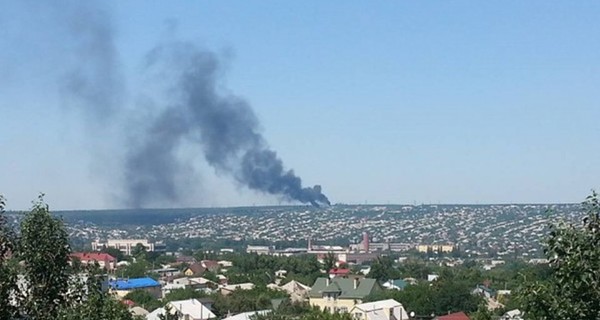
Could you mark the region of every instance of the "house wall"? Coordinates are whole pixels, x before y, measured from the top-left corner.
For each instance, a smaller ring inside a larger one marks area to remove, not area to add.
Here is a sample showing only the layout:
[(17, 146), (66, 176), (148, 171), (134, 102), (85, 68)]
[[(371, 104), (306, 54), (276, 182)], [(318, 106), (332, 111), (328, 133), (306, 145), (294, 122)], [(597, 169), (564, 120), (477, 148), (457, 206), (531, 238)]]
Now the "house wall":
[[(312, 296), (309, 300), (311, 306), (315, 306), (322, 310), (328, 307), (330, 312), (334, 313), (337, 311), (341, 312), (343, 311), (348, 312), (357, 304), (362, 303), (362, 300), (350, 299), (333, 299), (329, 300), (326, 298), (312, 298)], [(345, 307), (345, 310), (341, 309)]]
[(152, 295), (154, 297), (158, 299), (162, 297), (162, 293), (161, 288), (160, 286), (156, 286), (154, 287), (138, 288), (134, 289), (124, 290), (112, 290), (112, 293), (116, 295), (117, 297), (121, 299), (126, 296), (129, 292), (140, 289), (146, 291)]
[(352, 316), (357, 320), (368, 320), (368, 313), (377, 313), (377, 315), (383, 315), (384, 319), (391, 320), (390, 314), (390, 310), (396, 320), (409, 320), (408, 315), (403, 311), (401, 307), (397, 307), (393, 308), (383, 308), (376, 311), (364, 311), (358, 309), (352, 310)]

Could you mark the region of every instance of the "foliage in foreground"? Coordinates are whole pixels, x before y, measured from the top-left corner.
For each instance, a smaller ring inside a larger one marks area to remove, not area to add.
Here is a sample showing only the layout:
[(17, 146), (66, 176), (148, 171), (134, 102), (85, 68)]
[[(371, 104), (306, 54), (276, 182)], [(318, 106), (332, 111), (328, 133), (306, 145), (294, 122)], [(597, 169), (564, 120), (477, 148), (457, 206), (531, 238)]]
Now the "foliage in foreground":
[[(102, 278), (93, 267), (83, 270), (72, 268), (69, 264), (70, 247), (67, 233), (61, 220), (52, 216), (47, 205), (43, 201), (43, 195), (41, 195), (21, 222), (19, 236), (10, 228), (4, 214), (4, 198), (0, 198), (0, 320), (18, 319), (39, 320), (67, 320), (84, 319), (99, 320), (103, 319), (120, 320), (131, 320), (132, 316), (123, 305), (101, 290)], [(22, 277), (22, 282), (17, 285), (17, 273)]]
[(522, 305), (529, 319), (574, 319), (583, 320), (600, 318), (600, 205), (597, 194), (593, 192), (583, 204), (583, 209), (586, 215), (581, 226), (558, 224), (550, 226), (550, 233), (546, 243), (545, 253), (550, 262), (552, 273), (546, 281), (537, 281), (527, 284), (519, 294)]

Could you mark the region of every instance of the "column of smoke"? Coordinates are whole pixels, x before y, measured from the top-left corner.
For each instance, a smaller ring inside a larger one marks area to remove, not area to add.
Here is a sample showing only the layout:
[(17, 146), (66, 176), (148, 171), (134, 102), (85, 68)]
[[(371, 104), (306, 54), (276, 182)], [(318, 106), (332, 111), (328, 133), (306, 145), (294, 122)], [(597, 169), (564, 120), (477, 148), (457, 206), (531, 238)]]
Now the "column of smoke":
[(155, 113), (147, 112), (148, 106), (140, 103), (134, 107), (133, 114), (151, 114), (144, 122), (150, 124), (139, 131), (128, 127), (132, 121), (124, 114), (121, 96), (123, 91), (118, 65), (112, 26), (108, 12), (89, 3), (71, 2), (65, 9), (70, 34), (79, 48), (78, 61), (64, 79), (63, 94), (83, 107), (90, 123), (95, 123), (94, 130), (102, 131), (97, 120), (102, 120), (106, 123), (122, 121), (130, 134), (123, 168), (125, 199), (127, 206), (142, 207), (151, 203), (164, 202), (177, 203), (180, 199), (180, 185), (186, 176), (192, 174), (192, 166), (176, 155), (181, 146), (190, 142), (200, 147), (207, 163), (221, 173), (230, 175), (239, 183), (251, 189), (280, 197), (286, 200), (309, 203), (315, 206), (330, 205), (320, 186), (303, 187), (301, 179), (291, 170), (286, 170), (281, 159), (269, 147), (259, 130), (259, 122), (249, 104), (242, 98), (218, 91), (219, 76), (222, 72), (219, 57), (212, 52), (200, 49), (189, 43), (173, 42), (161, 45), (151, 51), (148, 55), (146, 64), (149, 70), (158, 70), (165, 75), (169, 103)]

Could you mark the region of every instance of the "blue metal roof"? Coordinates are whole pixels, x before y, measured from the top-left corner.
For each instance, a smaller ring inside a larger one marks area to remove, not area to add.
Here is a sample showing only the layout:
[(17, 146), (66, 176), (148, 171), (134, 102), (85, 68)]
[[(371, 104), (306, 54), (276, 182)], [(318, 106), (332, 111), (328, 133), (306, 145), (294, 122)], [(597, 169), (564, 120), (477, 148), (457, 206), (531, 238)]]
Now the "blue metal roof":
[(136, 278), (124, 279), (110, 280), (109, 285), (112, 289), (121, 290), (139, 289), (149, 287), (161, 286), (156, 280), (146, 277), (144, 278)]

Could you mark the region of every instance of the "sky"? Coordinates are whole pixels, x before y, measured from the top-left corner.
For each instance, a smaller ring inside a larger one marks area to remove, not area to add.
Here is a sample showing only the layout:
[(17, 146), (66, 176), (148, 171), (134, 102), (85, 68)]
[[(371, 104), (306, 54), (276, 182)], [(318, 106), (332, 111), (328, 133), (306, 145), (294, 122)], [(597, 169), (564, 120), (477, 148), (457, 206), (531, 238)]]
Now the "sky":
[[(90, 209), (123, 208), (121, 161), (129, 146), (118, 139), (123, 134), (65, 99), (61, 84), (72, 69), (88, 68), (88, 57), (77, 53), (79, 32), (87, 25), (77, 19), (99, 19), (111, 25), (112, 64), (120, 80), (106, 90), (121, 92), (113, 105), (129, 112), (144, 113), (144, 98), (154, 90), (144, 71), (144, 57), (164, 39), (178, 38), (215, 53), (223, 63), (219, 89), (245, 99), (253, 108), (268, 146), (309, 186), (320, 184), (332, 203), (407, 204), (436, 203), (466, 204), (579, 202), (599, 185), (600, 97), (600, 3), (596, 1), (436, 1), (395, 1), (377, 3), (356, 1), (179, 1), (159, 2), (137, 1), (59, 1), (46, 4), (30, 1), (0, 0), (0, 119), (0, 192), (7, 200), (9, 209), (26, 209), (41, 191), (53, 209)], [(188, 192), (175, 202), (151, 203), (153, 207), (238, 206), (289, 203), (282, 198), (254, 191), (206, 164), (200, 147), (191, 143), (178, 151), (193, 162), (194, 179), (185, 188)], [(135, 129), (141, 122), (132, 120), (124, 124), (125, 132)]]

